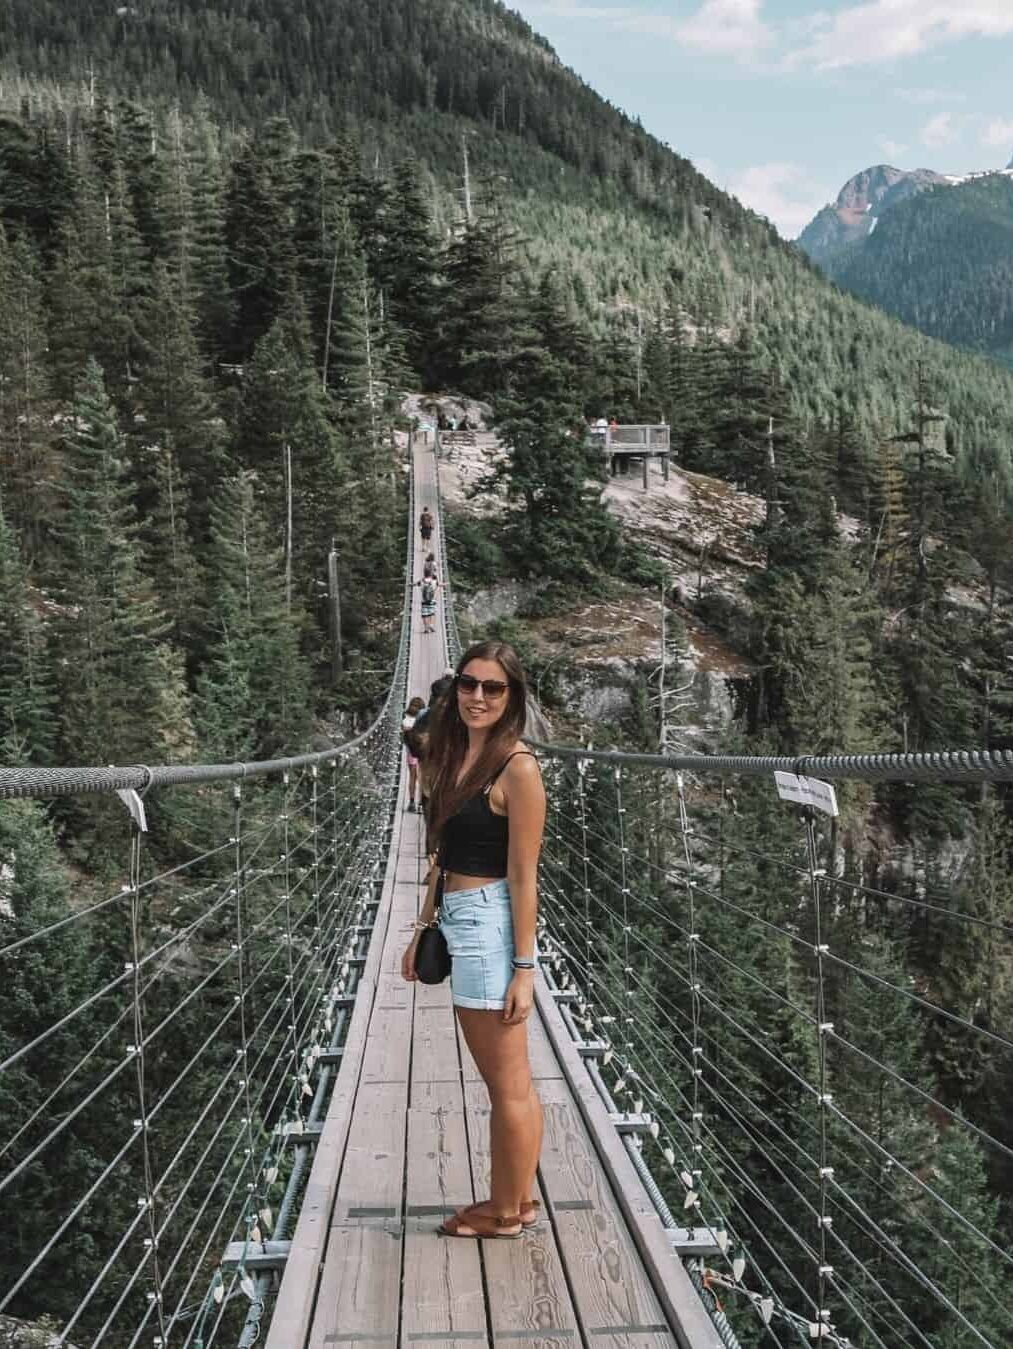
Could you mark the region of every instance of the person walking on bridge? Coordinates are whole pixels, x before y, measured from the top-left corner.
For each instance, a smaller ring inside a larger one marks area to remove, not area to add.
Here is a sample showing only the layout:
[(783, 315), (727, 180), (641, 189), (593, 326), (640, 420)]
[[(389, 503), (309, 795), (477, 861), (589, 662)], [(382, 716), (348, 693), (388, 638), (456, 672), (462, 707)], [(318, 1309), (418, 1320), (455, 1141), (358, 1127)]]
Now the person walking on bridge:
[(422, 544), (424, 548), (428, 549), (432, 536), (435, 524), (434, 518), (428, 506), (424, 507), (419, 520), (419, 528)]
[(415, 584), (421, 588), (421, 616), (424, 634), (432, 634), (435, 630), (433, 625), (436, 613), (436, 604), (437, 594), (441, 584), (438, 577), (435, 573), (431, 575), (425, 575)]
[(436, 1229), (444, 1236), (463, 1238), (516, 1238), (537, 1221), (538, 1204), (532, 1196), (542, 1139), (542, 1109), (531, 1076), (526, 1023), (533, 1009), (536, 968), (537, 873), (547, 805), (538, 762), (521, 740), (526, 718), (526, 680), (517, 655), (508, 644), (492, 641), (471, 645), (459, 662), (452, 687), (430, 715), (428, 824), (437, 852), (416, 931), (402, 958), (402, 977), (416, 980), (415, 957), (420, 932), (435, 916), (439, 895), (440, 923), (452, 959), (451, 996), (465, 1038), (490, 1097), (491, 1194), (488, 1200), (460, 1209)]

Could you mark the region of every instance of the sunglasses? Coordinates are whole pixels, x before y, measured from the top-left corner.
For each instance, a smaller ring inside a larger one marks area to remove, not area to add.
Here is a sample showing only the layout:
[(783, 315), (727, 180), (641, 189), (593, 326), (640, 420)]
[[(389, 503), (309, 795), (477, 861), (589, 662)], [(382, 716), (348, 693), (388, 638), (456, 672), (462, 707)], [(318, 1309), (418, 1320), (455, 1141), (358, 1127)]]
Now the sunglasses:
[(510, 686), (506, 682), (494, 679), (480, 680), (470, 675), (463, 674), (456, 676), (458, 690), (466, 694), (472, 694), (481, 689), (483, 696), (491, 700), (496, 700), (504, 696)]

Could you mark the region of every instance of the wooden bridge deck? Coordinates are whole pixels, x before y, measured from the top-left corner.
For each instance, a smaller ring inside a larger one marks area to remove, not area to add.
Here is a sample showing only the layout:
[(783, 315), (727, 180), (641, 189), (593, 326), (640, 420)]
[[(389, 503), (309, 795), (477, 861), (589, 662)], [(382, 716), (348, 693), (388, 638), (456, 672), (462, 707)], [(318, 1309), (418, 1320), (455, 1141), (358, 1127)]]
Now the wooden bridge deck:
[[(382, 899), (348, 1033), (343, 1062), (320, 1140), (267, 1340), (268, 1349), (321, 1349), (325, 1346), (506, 1345), (647, 1349), (676, 1345), (715, 1349), (720, 1344), (614, 1131), (541, 976), (537, 1015), (529, 1023), (531, 1061), (546, 1120), (538, 1190), (545, 1214), (538, 1227), (514, 1242), (443, 1239), (434, 1231), (443, 1214), (489, 1193), (488, 1098), (453, 1015), (449, 981), (441, 986), (406, 985), (399, 975), (400, 958), (419, 907), (423, 867), (421, 818), (406, 812), (403, 782)], [(425, 694), (447, 662), (442, 630), (428, 637), (414, 624), (409, 693)], [(416, 513), (435, 500), (433, 454), (416, 453)], [(421, 572), (421, 551), (416, 547), (416, 576)]]

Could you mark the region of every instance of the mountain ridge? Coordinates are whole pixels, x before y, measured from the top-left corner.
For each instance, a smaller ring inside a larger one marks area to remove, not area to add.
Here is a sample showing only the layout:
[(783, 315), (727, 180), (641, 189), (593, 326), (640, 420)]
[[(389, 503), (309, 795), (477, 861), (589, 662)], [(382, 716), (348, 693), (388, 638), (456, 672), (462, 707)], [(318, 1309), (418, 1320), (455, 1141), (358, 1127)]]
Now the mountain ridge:
[(421, 9), (402, 0), (290, 0), (231, 0), (227, 12), (212, 12), (197, 0), (178, 0), (170, 7), (140, 4), (121, 17), (98, 0), (9, 0), (0, 17), (6, 106), (15, 112), (21, 98), (61, 100), (53, 81), (73, 82), (85, 90), (92, 71), (111, 96), (142, 94), (170, 124), (174, 108), (211, 105), (235, 134), (249, 138), (273, 116), (284, 114), (311, 144), (325, 144), (344, 130), (357, 136), (368, 172), (386, 170), (407, 154), (420, 162), (436, 226), (449, 239), (460, 216), (462, 137), (466, 132), (476, 197), (495, 190), (537, 273), (553, 270), (562, 280), (567, 301), (594, 339), (633, 344), (654, 325), (676, 323), (689, 335), (710, 329), (734, 339), (748, 328), (762, 362), (790, 385), (795, 412), (807, 423), (826, 424), (842, 406), (869, 437), (906, 421), (911, 375), (922, 360), (938, 371), (943, 396), (959, 420), (980, 421), (979, 405), (1009, 407), (1013, 434), (1013, 390), (995, 370), (925, 345), (923, 339), (838, 291), (765, 219), (722, 191), (677, 153), (600, 97), (521, 18), (493, 0), (443, 0)]
[(1013, 360), (1013, 308), (1008, 297), (1013, 284), (1013, 168), (948, 176), (920, 170), (913, 175), (883, 167), (856, 174), (842, 190), (835, 208), (825, 208), (804, 231), (798, 242), (829, 277), (855, 295), (878, 306), (930, 336), (987, 354), (1008, 364)]

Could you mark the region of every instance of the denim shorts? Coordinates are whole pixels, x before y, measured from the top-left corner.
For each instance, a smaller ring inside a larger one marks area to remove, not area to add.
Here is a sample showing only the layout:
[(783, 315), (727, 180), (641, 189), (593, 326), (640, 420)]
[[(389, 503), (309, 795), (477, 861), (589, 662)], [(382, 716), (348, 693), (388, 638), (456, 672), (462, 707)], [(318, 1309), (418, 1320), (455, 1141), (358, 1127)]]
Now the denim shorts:
[(504, 1008), (507, 989), (513, 977), (514, 936), (510, 896), (507, 880), (490, 880), (481, 887), (444, 893), (439, 921), (452, 959), (451, 982), (453, 1004), (463, 1007), (492, 1010)]

